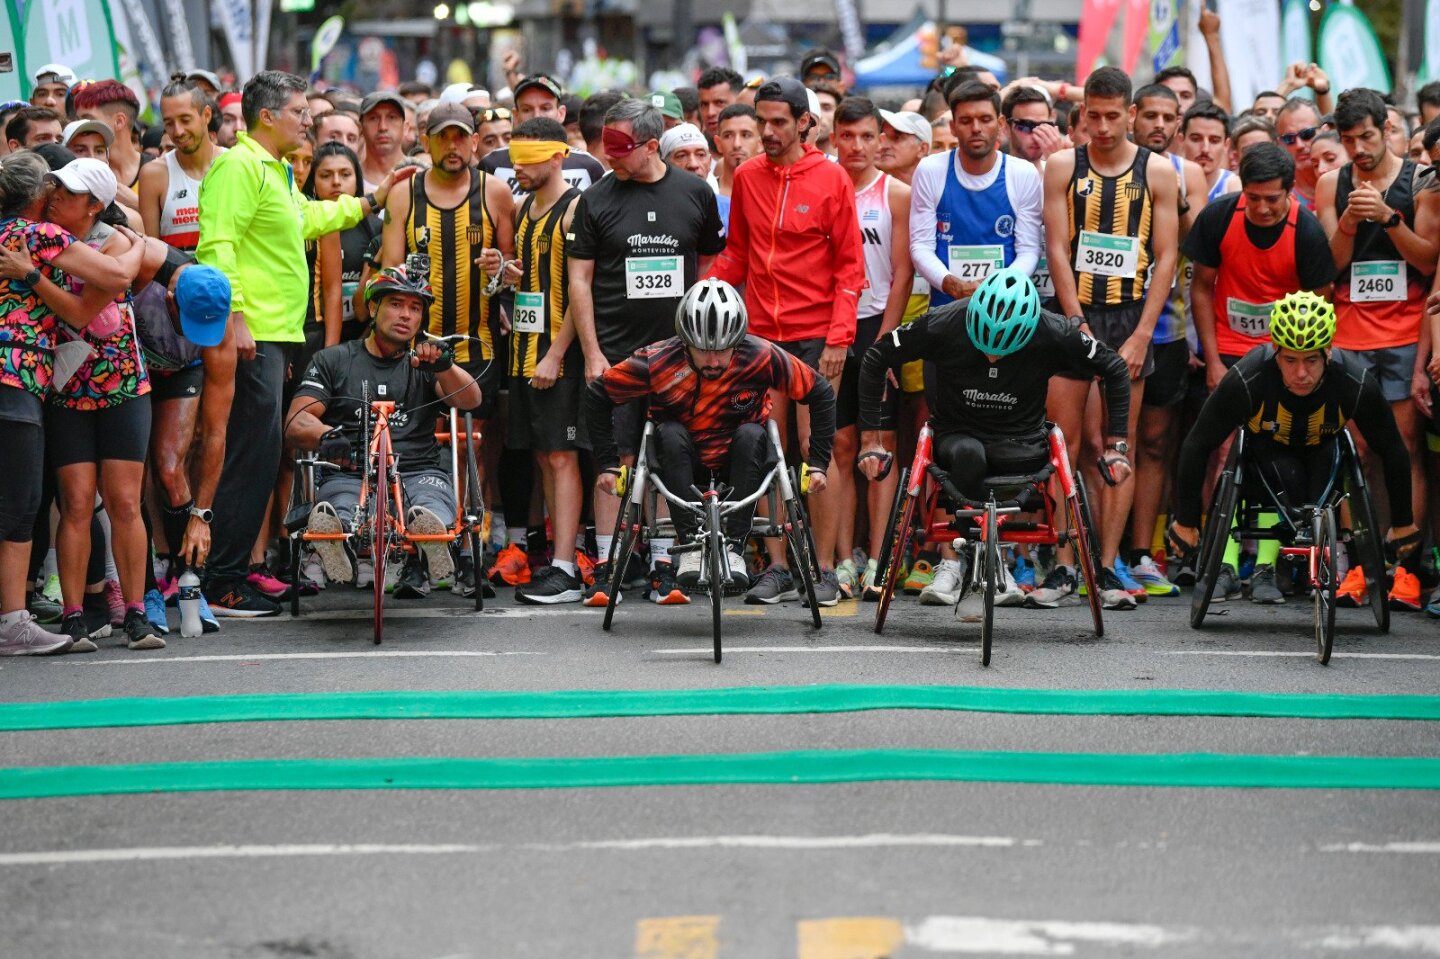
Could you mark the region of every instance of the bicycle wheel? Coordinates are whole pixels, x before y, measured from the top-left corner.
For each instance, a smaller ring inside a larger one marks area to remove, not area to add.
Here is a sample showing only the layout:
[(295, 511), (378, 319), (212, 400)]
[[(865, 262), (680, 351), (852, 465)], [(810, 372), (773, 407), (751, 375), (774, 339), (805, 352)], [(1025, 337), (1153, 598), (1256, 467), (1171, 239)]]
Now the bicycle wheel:
[(818, 574), (818, 566), (815, 559), (816, 554), (813, 538), (799, 493), (798, 478), (792, 469), (791, 474), (791, 486), (796, 492), (785, 504), (785, 526), (792, 576), (798, 576), (803, 586), (803, 596), (811, 612), (813, 626), (818, 629), (822, 624), (814, 587), (815, 578)]
[(702, 559), (702, 566), (707, 572), (711, 602), (714, 662), (718, 664), (722, 658), (722, 601), (729, 572), (728, 560), (725, 554), (724, 535), (721, 528), (719, 501), (717, 497), (709, 497), (707, 508), (707, 522), (710, 526), (705, 553)]
[[(982, 558), (979, 571), (984, 578), (984, 591), (983, 596), (984, 610), (981, 637), (982, 666), (988, 667), (991, 660), (994, 606), (997, 583), (1000, 576), (999, 567), (999, 549), (996, 506), (993, 500), (987, 505), (985, 517), (986, 527), (982, 547)], [(1091, 594), (1099, 591), (1092, 588)]]
[(301, 563), (303, 552), (303, 532), (295, 532), (288, 535), (290, 579), (292, 586), (290, 593), (291, 616), (298, 619), (301, 615), (300, 602), (301, 590), (297, 587), (301, 580)]
[[(628, 490), (618, 515), (612, 545), (613, 555), (611, 559), (609, 590), (602, 626), (605, 631), (610, 631), (616, 605), (618, 601), (626, 567), (639, 533), (639, 518), (638, 509)], [(631, 483), (635, 481), (632, 473)]]
[(1234, 455), (1232, 451), (1232, 458), (1218, 477), (1209, 515), (1202, 532), (1198, 553), (1195, 585), (1193, 589), (1190, 622), (1192, 628), (1200, 628), (1206, 616), (1220, 570), (1229, 537), (1238, 495)]
[(478, 612), (484, 609), (483, 557), (479, 524), (483, 522), (484, 513), (483, 492), (478, 469), (478, 452), (475, 440), (472, 414), (466, 413), (463, 418), (463, 427), (465, 431), (465, 460), (466, 480), (465, 511), (467, 515), (476, 519), (469, 529), (468, 542), (472, 557), (475, 581), (474, 609)]
[(1336, 559), (1339, 546), (1333, 507), (1325, 507), (1316, 510), (1314, 518), (1314, 547), (1317, 551), (1316, 570), (1316, 584), (1312, 591), (1317, 662), (1323, 665), (1328, 664), (1332, 653), (1334, 637), (1337, 583), (1338, 579)]
[(1350, 473), (1349, 478), (1351, 532), (1350, 539), (1355, 547), (1356, 558), (1360, 563), (1365, 575), (1372, 613), (1381, 632), (1388, 632), (1390, 625), (1390, 611), (1387, 592), (1386, 565), (1381, 530), (1371, 495), (1357, 456), (1348, 455)]
[(374, 484), (371, 505), (373, 520), (372, 560), (374, 569), (373, 580), (374, 605), (373, 610), (373, 643), (378, 646), (382, 641), (386, 573), (388, 569), (391, 514), (388, 464), (389, 456), (388, 434), (382, 430), (377, 441), (377, 469), (373, 472)]
[(1104, 636), (1103, 611), (1100, 600), (1099, 573), (1101, 566), (1098, 543), (1096, 539), (1092, 516), (1088, 501), (1088, 493), (1082, 475), (1077, 471), (1074, 476), (1074, 494), (1068, 506), (1076, 529), (1075, 545), (1081, 570), (1087, 585), (1087, 597), (1092, 616), (1094, 634), (1097, 638)]
[(881, 585), (877, 606), (874, 627), (875, 634), (882, 634), (890, 603), (898, 586), (899, 572), (908, 548), (914, 517), (916, 496), (908, 495), (910, 469), (906, 466), (900, 475), (895, 499), (882, 543), (882, 550), (877, 562)]

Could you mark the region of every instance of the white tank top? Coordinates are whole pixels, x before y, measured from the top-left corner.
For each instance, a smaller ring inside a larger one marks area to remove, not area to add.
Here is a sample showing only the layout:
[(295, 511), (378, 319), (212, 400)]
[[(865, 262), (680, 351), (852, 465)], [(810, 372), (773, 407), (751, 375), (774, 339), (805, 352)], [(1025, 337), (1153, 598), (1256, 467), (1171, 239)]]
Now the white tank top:
[(171, 246), (187, 252), (193, 252), (199, 243), (198, 200), (201, 180), (191, 178), (180, 165), (175, 151), (171, 150), (164, 155), (167, 173), (167, 186), (160, 218), (160, 238)]
[(860, 224), (867, 287), (861, 293), (858, 304), (857, 317), (868, 317), (883, 313), (890, 292), (892, 276), (891, 256), (893, 229), (891, 210), (888, 201), (888, 175), (881, 173), (872, 183), (856, 192), (857, 212)]

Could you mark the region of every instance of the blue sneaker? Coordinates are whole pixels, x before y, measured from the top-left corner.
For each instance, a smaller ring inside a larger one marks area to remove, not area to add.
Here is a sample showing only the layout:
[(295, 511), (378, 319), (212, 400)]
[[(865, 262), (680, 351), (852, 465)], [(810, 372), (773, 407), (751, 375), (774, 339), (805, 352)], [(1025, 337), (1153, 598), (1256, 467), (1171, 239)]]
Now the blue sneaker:
[(1013, 576), (1016, 583), (1023, 592), (1030, 594), (1037, 586), (1034, 566), (1027, 562), (1024, 556), (1017, 556), (1014, 564)]
[(1238, 572), (1238, 579), (1243, 584), (1248, 583), (1254, 571), (1256, 564), (1254, 554), (1242, 554)]
[(1117, 555), (1113, 568), (1121, 587), (1138, 602), (1145, 602), (1148, 596), (1146, 588), (1135, 579), (1123, 558)]
[(1179, 587), (1167, 579), (1154, 561), (1149, 555), (1144, 555), (1130, 573), (1134, 579), (1143, 585), (1149, 595), (1160, 596), (1173, 596), (1179, 594)]
[(152, 589), (147, 591), (144, 597), (145, 616), (148, 623), (158, 635), (163, 636), (169, 633), (164, 596), (158, 589)]
[(202, 634), (208, 634), (218, 633), (221, 630), (218, 621), (211, 610), (205, 597), (202, 591), (200, 596), (199, 613), (202, 624)]

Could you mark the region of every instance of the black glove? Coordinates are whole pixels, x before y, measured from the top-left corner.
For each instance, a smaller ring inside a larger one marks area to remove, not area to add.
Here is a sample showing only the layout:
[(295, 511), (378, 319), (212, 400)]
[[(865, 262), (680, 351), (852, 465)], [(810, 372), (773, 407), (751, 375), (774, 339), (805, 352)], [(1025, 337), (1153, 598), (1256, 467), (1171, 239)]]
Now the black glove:
[(352, 453), (352, 446), (350, 441), (340, 428), (335, 428), (323, 435), (317, 448), (318, 457), (322, 461), (343, 465), (351, 459)]
[(442, 348), (440, 354), (435, 360), (429, 361), (420, 360), (415, 368), (419, 371), (434, 374), (440, 374), (452, 368), (454, 364), (453, 351), (447, 346)]

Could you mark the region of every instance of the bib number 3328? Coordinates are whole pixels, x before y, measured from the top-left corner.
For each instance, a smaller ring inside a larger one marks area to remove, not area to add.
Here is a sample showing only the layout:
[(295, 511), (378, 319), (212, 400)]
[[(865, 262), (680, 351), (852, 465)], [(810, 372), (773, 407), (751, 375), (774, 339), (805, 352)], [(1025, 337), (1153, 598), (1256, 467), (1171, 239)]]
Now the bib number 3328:
[(626, 295), (628, 299), (674, 298), (682, 295), (684, 291), (683, 261), (678, 257), (631, 257), (626, 259)]

